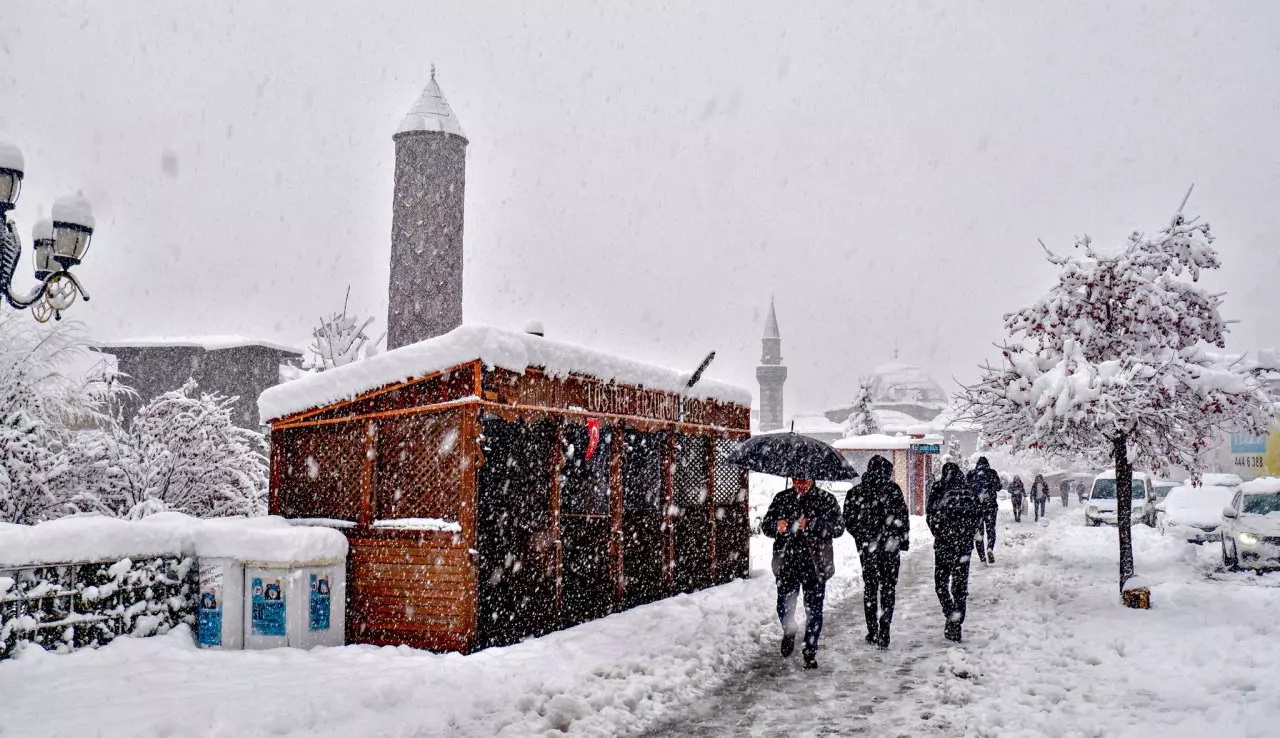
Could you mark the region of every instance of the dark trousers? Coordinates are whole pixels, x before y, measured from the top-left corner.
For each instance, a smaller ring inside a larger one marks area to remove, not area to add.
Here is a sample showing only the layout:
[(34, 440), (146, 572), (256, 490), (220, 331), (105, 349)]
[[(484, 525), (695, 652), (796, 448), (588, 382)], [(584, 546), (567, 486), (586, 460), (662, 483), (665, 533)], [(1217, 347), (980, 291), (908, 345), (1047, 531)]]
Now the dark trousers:
[(892, 620), (896, 599), (896, 587), (900, 569), (900, 552), (874, 551), (859, 550), (859, 554), (863, 573), (864, 591), (864, 609), (868, 632), (875, 636), (887, 635)]
[(1034, 501), (1035, 514), (1035, 518), (1037, 521), (1042, 517), (1046, 516), (1046, 512), (1047, 498), (1041, 498)]
[(795, 610), (799, 593), (803, 590), (803, 599), (807, 620), (804, 638), (804, 649), (810, 651), (816, 651), (823, 623), (823, 615), (826, 581), (815, 576), (801, 578), (795, 577), (778, 578), (777, 582), (778, 588), (778, 614), (785, 633), (795, 633), (797, 629), (795, 623)]
[(985, 540), (985, 546), (987, 551), (993, 551), (995, 546), (996, 536), (996, 529), (998, 514), (998, 510), (988, 512), (984, 512), (981, 516), (978, 528), (978, 536), (975, 540), (975, 550), (982, 554), (982, 545)]
[(1061, 498), (1062, 507), (1068, 507), (1068, 501), (1069, 495), (1063, 494)]
[(966, 609), (971, 555), (968, 548), (967, 543), (935, 541), (935, 589), (945, 616), (953, 622), (963, 623)]
[(1015, 522), (1020, 522), (1023, 511), (1024, 498), (1017, 496), (1011, 498), (1011, 503)]

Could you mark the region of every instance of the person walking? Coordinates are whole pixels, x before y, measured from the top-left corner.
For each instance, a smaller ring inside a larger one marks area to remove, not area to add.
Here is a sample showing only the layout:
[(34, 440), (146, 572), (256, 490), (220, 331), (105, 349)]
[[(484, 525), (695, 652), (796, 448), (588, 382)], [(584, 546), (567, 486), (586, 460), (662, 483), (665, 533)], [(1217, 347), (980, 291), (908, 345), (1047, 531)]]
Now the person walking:
[(892, 479), (893, 464), (878, 454), (869, 460), (866, 472), (858, 483), (846, 495), (843, 514), (845, 528), (856, 542), (863, 574), (864, 594), (864, 610), (867, 626), (866, 641), (886, 650), (890, 642), (890, 630), (896, 599), (896, 589), (900, 568), (900, 554), (909, 549), (909, 514), (901, 488)]
[(791, 487), (776, 494), (762, 522), (762, 533), (774, 539), (772, 565), (777, 584), (777, 612), (783, 628), (781, 651), (783, 658), (793, 654), (796, 639), (795, 610), (798, 597), (802, 591), (807, 620), (804, 638), (803, 658), (806, 670), (817, 668), (816, 655), (823, 622), (823, 611), (826, 583), (835, 573), (832, 540), (844, 532), (837, 500), (831, 493), (815, 487), (813, 480), (795, 479)]
[(1050, 494), (1049, 486), (1041, 474), (1037, 474), (1033, 481), (1030, 494), (1035, 513), (1035, 520), (1037, 523), (1039, 519), (1046, 516), (1046, 507)]
[(945, 617), (944, 636), (949, 640), (958, 642), (962, 641), (962, 628), (966, 615), (969, 573), (971, 556), (970, 545), (974, 538), (981, 514), (977, 493), (956, 464), (948, 463), (943, 466), (941, 478), (930, 490), (926, 507), (926, 521), (935, 538), (935, 589)]
[(985, 563), (993, 563), (996, 534), (996, 525), (998, 517), (998, 492), (1003, 488), (1003, 484), (995, 470), (991, 468), (987, 457), (980, 457), (974, 469), (970, 471), (966, 479), (976, 496), (979, 513), (978, 531), (981, 535), (975, 535), (974, 544), (980, 559)]
[(1070, 494), (1070, 480), (1063, 480), (1059, 486), (1061, 502), (1063, 508), (1067, 508)]
[(1014, 476), (1008, 487), (1014, 516), (1016, 522), (1020, 522), (1024, 510), (1025, 488), (1023, 483), (1019, 476)]

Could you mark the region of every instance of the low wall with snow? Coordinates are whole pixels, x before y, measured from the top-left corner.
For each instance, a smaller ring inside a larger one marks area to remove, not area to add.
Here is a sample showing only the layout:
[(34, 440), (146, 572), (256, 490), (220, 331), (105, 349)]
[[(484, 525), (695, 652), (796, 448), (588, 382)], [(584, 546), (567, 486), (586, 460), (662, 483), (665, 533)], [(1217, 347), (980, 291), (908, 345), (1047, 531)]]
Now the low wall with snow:
[(242, 561), (303, 563), (346, 559), (347, 541), (340, 532), (326, 528), (294, 526), (278, 517), (203, 520), (176, 513), (162, 513), (135, 522), (95, 516), (66, 518), (32, 526), (0, 524), (0, 660), (11, 656), (19, 643), (29, 643), (60, 652), (102, 645), (122, 635), (145, 636), (166, 633), (178, 624), (194, 625), (197, 585), (195, 578), (198, 557), (224, 557)]

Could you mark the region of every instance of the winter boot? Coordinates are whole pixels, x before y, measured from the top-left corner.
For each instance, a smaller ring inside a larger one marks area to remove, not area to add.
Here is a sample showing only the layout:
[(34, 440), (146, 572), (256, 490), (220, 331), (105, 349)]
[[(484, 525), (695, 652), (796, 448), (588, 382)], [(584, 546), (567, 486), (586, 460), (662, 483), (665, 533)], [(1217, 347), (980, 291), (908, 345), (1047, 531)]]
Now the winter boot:
[(803, 649), (804, 669), (818, 669), (818, 664), (816, 660), (816, 651), (808, 648)]
[(784, 658), (791, 656), (794, 651), (796, 636), (794, 633), (784, 633), (781, 644), (781, 654)]
[(944, 627), (944, 637), (948, 640), (959, 643), (962, 639), (960, 623), (948, 621)]
[(986, 553), (986, 563), (991, 564), (989, 563), (994, 563), (994, 552), (992, 549), (988, 549)]
[(887, 628), (882, 628), (876, 640), (876, 644), (880, 650), (887, 650), (890, 643), (890, 635)]
[(878, 636), (876, 632), (869, 630), (865, 638), (866, 642), (870, 644), (875, 644), (878, 640)]

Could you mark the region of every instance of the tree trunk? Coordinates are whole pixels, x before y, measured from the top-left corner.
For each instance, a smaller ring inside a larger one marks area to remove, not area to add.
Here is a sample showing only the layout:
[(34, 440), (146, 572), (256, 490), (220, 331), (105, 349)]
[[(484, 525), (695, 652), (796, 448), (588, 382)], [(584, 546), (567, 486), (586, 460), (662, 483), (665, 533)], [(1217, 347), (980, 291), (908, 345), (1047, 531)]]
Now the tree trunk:
[(1132, 498), (1133, 476), (1132, 468), (1127, 456), (1127, 433), (1113, 439), (1113, 449), (1116, 477), (1117, 522), (1119, 545), (1119, 584), (1122, 591), (1127, 580), (1134, 575), (1134, 565), (1132, 545)]

